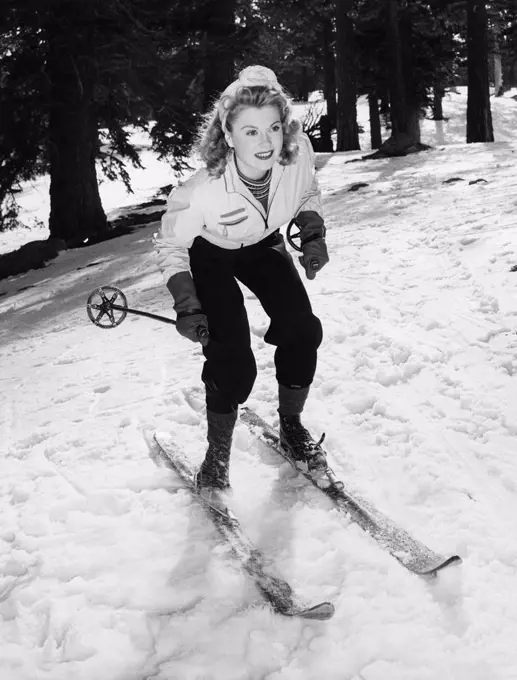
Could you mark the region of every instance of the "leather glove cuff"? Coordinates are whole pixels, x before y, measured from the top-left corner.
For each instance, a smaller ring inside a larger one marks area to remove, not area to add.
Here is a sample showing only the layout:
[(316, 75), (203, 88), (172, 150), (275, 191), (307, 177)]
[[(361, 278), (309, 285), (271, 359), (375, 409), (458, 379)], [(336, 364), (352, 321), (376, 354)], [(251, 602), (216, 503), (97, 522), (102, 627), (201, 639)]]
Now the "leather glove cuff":
[(189, 316), (198, 315), (202, 315), (203, 313), (201, 309), (199, 308), (195, 308), (197, 309), (190, 309), (178, 312), (177, 315), (177, 319), (181, 319)]
[(325, 238), (326, 230), (322, 216), (315, 211), (300, 211), (295, 219), (300, 229), (300, 238), (302, 246), (311, 241), (320, 238)]
[(186, 271), (182, 271), (170, 277), (167, 283), (167, 288), (173, 297), (175, 302), (174, 309), (177, 314), (199, 312), (201, 309), (201, 305), (197, 297), (195, 286), (190, 272)]

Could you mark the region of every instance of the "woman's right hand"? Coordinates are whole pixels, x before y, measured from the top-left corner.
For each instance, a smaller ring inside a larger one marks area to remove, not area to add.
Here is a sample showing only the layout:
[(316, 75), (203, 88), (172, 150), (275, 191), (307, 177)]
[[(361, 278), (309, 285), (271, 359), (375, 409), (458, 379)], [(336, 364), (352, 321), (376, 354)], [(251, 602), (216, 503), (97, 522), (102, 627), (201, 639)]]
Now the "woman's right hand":
[(195, 311), (193, 312), (182, 312), (177, 316), (176, 327), (179, 334), (193, 342), (200, 342), (202, 346), (206, 346), (209, 341), (209, 335), (207, 317), (200, 311)]

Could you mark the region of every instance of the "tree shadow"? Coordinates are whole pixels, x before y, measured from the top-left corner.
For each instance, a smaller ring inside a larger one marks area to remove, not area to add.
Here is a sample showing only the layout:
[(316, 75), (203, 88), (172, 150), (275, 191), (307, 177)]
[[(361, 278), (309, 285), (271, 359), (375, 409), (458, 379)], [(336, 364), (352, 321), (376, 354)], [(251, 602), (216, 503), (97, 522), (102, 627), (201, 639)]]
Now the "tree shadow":
[[(133, 233), (138, 227), (144, 227), (153, 222), (160, 220), (165, 210), (166, 202), (165, 196), (170, 192), (172, 185), (167, 185), (160, 188), (152, 199), (120, 210), (116, 210), (116, 216), (108, 219), (108, 231), (85, 240), (79, 237), (76, 243), (67, 245), (61, 238), (51, 238), (32, 241), (11, 252), (0, 254), (0, 280), (27, 273), (32, 270), (44, 268), (58, 256), (60, 252), (73, 248), (86, 248)], [(151, 210), (154, 206), (157, 210)]]
[(321, 153), (319, 152), (315, 154), (315, 166), (316, 172), (324, 168), (336, 154), (333, 152), (325, 153)]
[(290, 572), (295, 558), (293, 552), (295, 533), (296, 506), (302, 504), (301, 494), (306, 490), (306, 480), (294, 470), (292, 466), (262, 442), (258, 440), (257, 445), (260, 449), (260, 462), (269, 467), (273, 467), (278, 473), (266, 501), (261, 507), (260, 515), (268, 520), (260, 523), (256, 541), (257, 546), (266, 553), (277, 556), (277, 561), (282, 561), (282, 578)]
[[(153, 224), (139, 230), (136, 236), (133, 232), (109, 243), (91, 247), (91, 261), (87, 262), (81, 251), (67, 251), (43, 270), (35, 270), (1, 284), (1, 304), (2, 328), (9, 329), (7, 337), (11, 342), (15, 337), (33, 334), (36, 326), (41, 334), (55, 330), (57, 318), (69, 315), (69, 325), (91, 324), (86, 313), (86, 306), (89, 286), (91, 292), (100, 286), (113, 285), (119, 288), (138, 287), (138, 295), (147, 297), (148, 288), (152, 288), (152, 306), (158, 306), (157, 314), (170, 299), (164, 287), (157, 286), (157, 282), (153, 281), (142, 290), (142, 281), (154, 272), (151, 260), (153, 254), (152, 235), (156, 228)], [(148, 254), (150, 258), (145, 258), (140, 268), (135, 268), (135, 258), (143, 254)], [(138, 302), (128, 300), (128, 306), (135, 308)], [(160, 280), (159, 270), (155, 268), (156, 278)], [(0, 333), (0, 345), (4, 334)]]

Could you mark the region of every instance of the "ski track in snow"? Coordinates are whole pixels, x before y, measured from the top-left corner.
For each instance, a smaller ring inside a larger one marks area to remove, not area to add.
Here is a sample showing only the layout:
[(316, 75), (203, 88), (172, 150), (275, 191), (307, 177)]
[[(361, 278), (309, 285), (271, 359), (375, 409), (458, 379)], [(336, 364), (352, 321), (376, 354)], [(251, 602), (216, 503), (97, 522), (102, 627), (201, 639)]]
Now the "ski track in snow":
[[(172, 430), (190, 458), (200, 463), (205, 449), (200, 349), (179, 338), (170, 326), (129, 315), (118, 329), (101, 331), (86, 320), (86, 296), (100, 284), (121, 286), (131, 307), (171, 315), (173, 306), (153, 262), (151, 236), (157, 225), (82, 251), (67, 251), (46, 269), (1, 283), (0, 376), (0, 678), (7, 680), (312, 680), (507, 680), (517, 677), (517, 542), (513, 528), (517, 505), (517, 480), (515, 395), (517, 295), (515, 211), (515, 135), (496, 145), (448, 145), (405, 159), (349, 163), (360, 154), (337, 154), (320, 158), (331, 262), (315, 281), (306, 284), (325, 331), (318, 370), (304, 419), (315, 435), (327, 432), (325, 444), (335, 471), (375, 505), (432, 548), (462, 555), (465, 563), (430, 581), (410, 574), (337, 510), (240, 424), (236, 431), (231, 473), (234, 489), (232, 506), (249, 537), (307, 601), (333, 600), (337, 615), (326, 623), (285, 619), (273, 614), (228, 552), (200, 506), (169, 472), (151, 462), (141, 431), (146, 426)], [(268, 321), (254, 297), (245, 291), (259, 375), (248, 405), (270, 422), (276, 422), (276, 390), (272, 348), (263, 342)], [(515, 104), (501, 100), (498, 112), (506, 121)], [(369, 185), (351, 193), (348, 188), (359, 181)]]

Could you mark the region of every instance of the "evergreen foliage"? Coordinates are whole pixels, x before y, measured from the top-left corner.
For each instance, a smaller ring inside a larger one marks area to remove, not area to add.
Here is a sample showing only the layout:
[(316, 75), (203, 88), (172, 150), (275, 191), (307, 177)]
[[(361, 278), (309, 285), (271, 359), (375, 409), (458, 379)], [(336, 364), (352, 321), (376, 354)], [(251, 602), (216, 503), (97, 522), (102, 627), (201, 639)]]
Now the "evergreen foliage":
[[(60, 157), (62, 149), (56, 149), (51, 136), (51, 115), (63, 107), (60, 124), (67, 124), (67, 116), (75, 106), (87, 109), (95, 124), (93, 159), (99, 159), (107, 178), (123, 178), (129, 189), (129, 177), (124, 163), (140, 164), (138, 151), (130, 142), (130, 128), (139, 128), (149, 131), (157, 151), (171, 159), (171, 166), (178, 171), (185, 167), (200, 108), (199, 30), (180, 2), (135, 0), (4, 0), (5, 10), (0, 16), (0, 98), (2, 102), (0, 117), (0, 203), (3, 207), (4, 227), (14, 221), (11, 198), (21, 181), (33, 178), (42, 172), (52, 172), (52, 152)], [(75, 88), (77, 100), (72, 101)], [(9, 213), (6, 225), (6, 207)]]
[[(322, 90), (328, 113), (312, 125), (311, 133), (318, 150), (334, 150), (330, 132), (337, 129), (340, 148), (353, 148), (357, 132), (354, 102), (356, 95), (368, 94), (374, 143), (379, 146), (381, 116), (392, 125), (392, 137), (402, 131), (413, 144), (419, 137), (419, 116), (441, 117), (441, 100), (447, 87), (467, 83), (467, 8), (472, 3), (486, 7), (488, 26), (486, 51), (492, 80), (499, 63), (488, 54), (500, 55), (503, 87), (517, 86), (517, 0), (316, 0), (133, 0), (1, 0), (0, 28), (0, 230), (17, 224), (16, 195), (22, 182), (49, 172), (51, 179), (51, 234), (70, 244), (104, 237), (108, 228), (98, 193), (97, 162), (108, 179), (121, 178), (130, 189), (126, 163), (140, 164), (139, 150), (131, 141), (134, 128), (149, 132), (155, 150), (178, 172), (187, 167), (190, 148), (200, 118), (212, 100), (240, 68), (253, 62), (272, 67), (293, 97), (305, 101), (311, 91)], [(395, 32), (387, 30), (389, 16), (396, 16)], [(399, 73), (392, 66), (400, 61)]]

